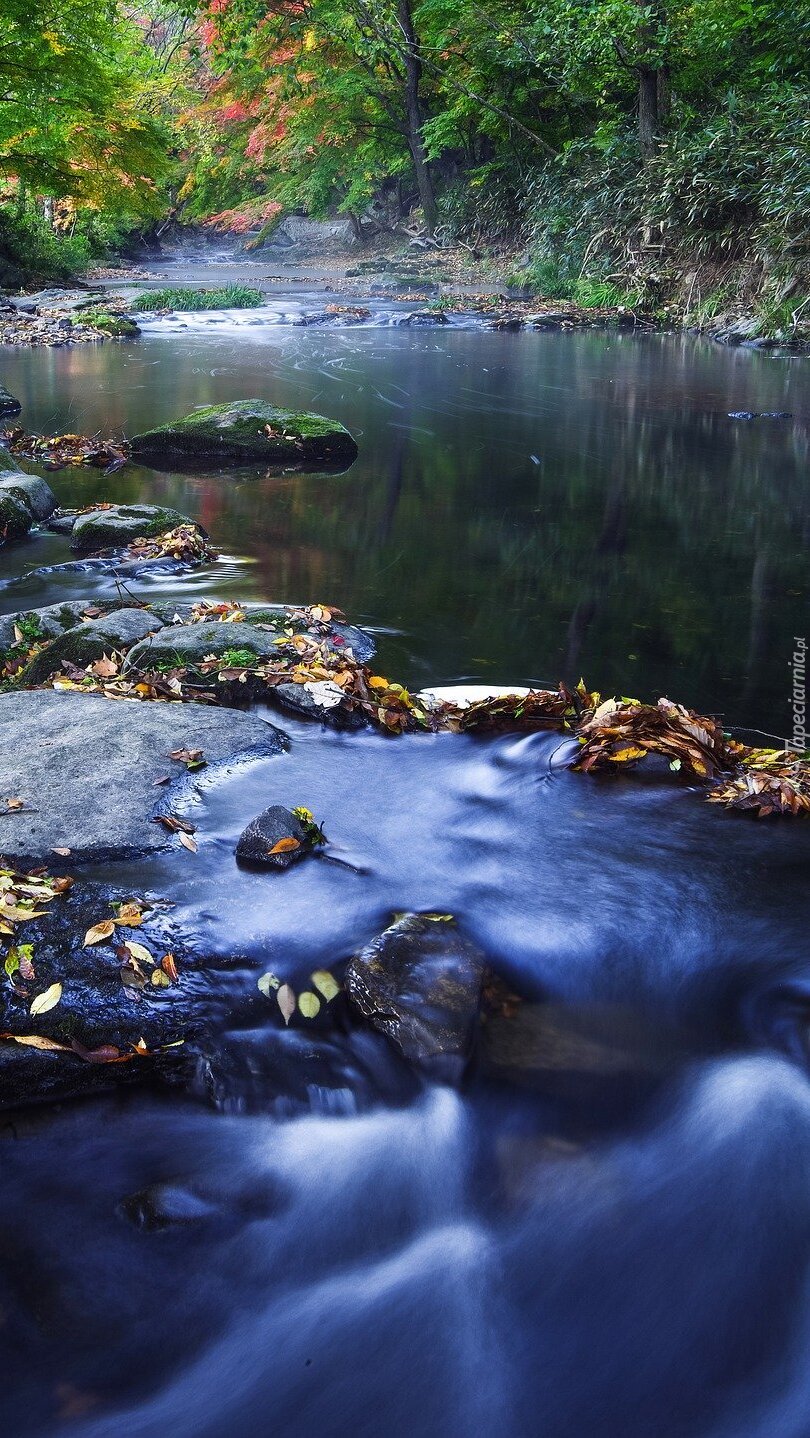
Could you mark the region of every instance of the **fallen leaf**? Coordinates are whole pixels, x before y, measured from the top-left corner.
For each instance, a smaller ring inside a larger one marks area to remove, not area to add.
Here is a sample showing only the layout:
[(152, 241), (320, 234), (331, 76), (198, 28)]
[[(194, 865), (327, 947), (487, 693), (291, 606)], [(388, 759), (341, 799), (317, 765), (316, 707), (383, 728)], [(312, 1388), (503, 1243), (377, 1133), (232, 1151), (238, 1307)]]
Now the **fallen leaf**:
[(16, 811), (24, 809), (25, 804), (25, 800), (17, 797), (5, 799), (6, 806), (9, 811)]
[(33, 1015), (38, 1015), (49, 1011), (58, 1005), (61, 999), (63, 990), (61, 983), (57, 982), (33, 999), (29, 1011)]
[(260, 977), (257, 982), (257, 988), (268, 998), (273, 990), (278, 990), (280, 986), (280, 982), (276, 975), (271, 972), (267, 972)]
[(94, 945), (107, 940), (114, 934), (116, 925), (114, 920), (105, 920), (91, 927), (85, 935), (84, 942), (85, 947)]
[(321, 969), (314, 972), (309, 976), (313, 985), (323, 997), (327, 1004), (339, 994), (341, 987), (330, 972)]
[(279, 1007), (287, 1025), (295, 1011), (296, 1005), (296, 996), (290, 985), (284, 984), (279, 988), (276, 996)]
[(119, 905), (116, 918), (114, 922), (125, 927), (139, 927), (143, 922), (143, 913), (138, 904), (131, 902)]
[(276, 842), (272, 848), (268, 849), (268, 855), (293, 851), (301, 847), (300, 840), (292, 837), (285, 837)]
[(29, 1046), (40, 1050), (71, 1051), (66, 1045), (44, 1036), (33, 1034), (26, 1034), (20, 1035), (4, 1032), (0, 1034), (0, 1039), (9, 1040), (24, 1046)]
[(311, 1019), (316, 1017), (321, 1007), (321, 1003), (316, 994), (310, 991), (303, 991), (298, 998), (298, 1007), (302, 1015), (306, 1018)]
[(161, 967), (170, 980), (177, 981), (179, 977), (178, 971), (175, 959), (173, 953), (166, 953), (161, 960)]
[(188, 850), (195, 853), (198, 851), (198, 846), (196, 841), (190, 834), (181, 831), (178, 835), (180, 843)]
[(134, 960), (146, 963), (153, 966), (156, 962), (148, 949), (143, 945), (134, 941), (124, 940), (123, 947)]
[(154, 987), (168, 987), (171, 981), (167, 973), (161, 968), (156, 968), (151, 975), (151, 982)]
[(90, 672), (100, 678), (111, 678), (119, 673), (119, 664), (113, 659), (105, 655), (102, 658), (94, 662), (90, 667)]

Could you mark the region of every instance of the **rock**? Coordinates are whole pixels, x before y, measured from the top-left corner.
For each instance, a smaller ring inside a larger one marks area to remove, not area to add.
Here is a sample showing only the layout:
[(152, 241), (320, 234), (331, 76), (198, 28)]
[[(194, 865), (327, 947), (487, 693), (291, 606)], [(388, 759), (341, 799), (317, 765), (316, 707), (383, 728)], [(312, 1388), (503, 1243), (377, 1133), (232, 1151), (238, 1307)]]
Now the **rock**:
[(64, 514), (60, 513), (49, 518), (46, 526), (51, 532), (67, 534), (72, 532), (77, 516), (75, 513), (68, 513)]
[[(215, 621), (204, 621), (200, 623), (185, 625), (168, 625), (149, 640), (135, 645), (127, 657), (125, 670), (144, 670), (164, 665), (194, 667), (210, 654), (220, 656), (230, 651), (244, 651), (255, 658), (268, 656), (276, 651), (276, 632), (259, 629), (247, 623), (225, 624)], [(249, 661), (234, 658), (234, 667)]]
[(124, 608), (67, 629), (61, 636), (56, 638), (32, 660), (20, 677), (24, 684), (38, 684), (61, 669), (64, 659), (81, 668), (115, 651), (119, 653), (126, 651), (137, 642), (163, 627), (162, 621), (155, 615), (143, 609), (128, 609)]
[(441, 1077), (458, 1077), (471, 1051), (486, 967), (484, 955), (458, 933), (454, 921), (409, 913), (392, 925), (350, 961), (346, 976), (346, 991), (351, 1002), (379, 1030), (386, 1034), (411, 1062)]
[(28, 506), (11, 491), (0, 484), (0, 545), (22, 539), (28, 534), (32, 526), (33, 518)]
[(6, 416), (19, 414), (22, 408), (21, 404), (4, 386), (0, 385), (0, 415)]
[(0, 481), (0, 496), (10, 494), (23, 503), (28, 510), (33, 521), (47, 520), (57, 507), (57, 500), (51, 488), (42, 477), (21, 472), (14, 474), (7, 474)]
[[(376, 644), (372, 635), (358, 627), (332, 618), (328, 626), (328, 645), (336, 652), (350, 649), (355, 659), (361, 663), (366, 663), (376, 654)], [(291, 624), (297, 626), (296, 633), (300, 628), (300, 622), (293, 618), (294, 610), (291, 606), (262, 604), (254, 601), (245, 603), (241, 606), (247, 617), (247, 623), (252, 626), (271, 626), (276, 636), (286, 627)], [(191, 619), (193, 605), (187, 602), (159, 602), (152, 604), (152, 608), (168, 625), (178, 619), (184, 622)], [(238, 636), (240, 630), (231, 628), (232, 635)]]
[(106, 615), (126, 606), (115, 602), (107, 604), (93, 604), (89, 601), (70, 601), (62, 604), (22, 611), (0, 616), (0, 653), (16, 644), (15, 628), (22, 628), (32, 642), (46, 638), (56, 638), (81, 623), (87, 618), (98, 617), (86, 611), (103, 608)]
[(153, 505), (136, 504), (117, 506), (110, 509), (90, 511), (77, 516), (71, 530), (71, 549), (82, 551), (124, 547), (137, 538), (157, 535), (173, 529), (182, 524), (190, 524), (194, 522), (172, 509)]
[[(0, 695), (0, 794), (24, 798), (26, 808), (3, 819), (2, 852), (11, 860), (36, 862), (49, 857), (54, 846), (71, 848), (71, 865), (84, 861), (127, 858), (159, 849), (174, 841), (164, 827), (151, 821), (156, 812), (172, 809), (188, 784), (213, 782), (218, 766), (281, 753), (284, 740), (278, 731), (253, 715), (196, 704), (124, 703), (74, 692), (22, 691)], [(166, 756), (174, 749), (202, 748), (208, 765), (203, 775), (175, 774), (178, 766)], [(155, 779), (172, 774), (172, 784), (157, 789)]]
[(312, 462), (345, 465), (356, 459), (358, 451), (355, 441), (342, 424), (319, 415), (282, 410), (260, 399), (235, 402), (201, 409), (184, 418), (136, 436), (132, 439), (132, 455), (149, 461), (227, 461), (235, 463), (259, 460), (270, 462)]
[(217, 1215), (217, 1209), (214, 1205), (190, 1191), (175, 1184), (159, 1183), (126, 1197), (119, 1206), (119, 1212), (137, 1227), (151, 1231), (159, 1231), (201, 1222)]
[(435, 311), (424, 310), (411, 312), (397, 319), (397, 325), (413, 327), (449, 325), (450, 321), (444, 311), (439, 310)]
[(314, 719), (336, 728), (347, 729), (358, 729), (366, 726), (368, 722), (364, 715), (351, 708), (337, 685), (327, 681), (308, 681), (301, 684), (292, 681), (277, 685), (266, 695), (268, 702), (277, 704), (282, 710), (306, 719)]
[[(240, 836), (235, 850), (237, 862), (245, 866), (284, 870), (313, 851), (301, 821), (290, 810), (281, 805), (273, 805), (264, 810), (249, 823)], [(276, 844), (287, 840), (295, 841), (297, 847), (284, 850), (276, 854), (270, 852)]]

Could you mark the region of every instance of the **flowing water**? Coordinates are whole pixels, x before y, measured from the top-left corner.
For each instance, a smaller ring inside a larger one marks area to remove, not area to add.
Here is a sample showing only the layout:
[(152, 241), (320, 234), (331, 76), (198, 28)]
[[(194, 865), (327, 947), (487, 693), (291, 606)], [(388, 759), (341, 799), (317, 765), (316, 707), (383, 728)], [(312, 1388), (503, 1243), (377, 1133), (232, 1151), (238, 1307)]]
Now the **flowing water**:
[[(290, 749), (199, 793), (193, 802), (199, 853), (172, 852), (98, 876), (174, 901), (176, 919), (211, 964), (193, 980), (221, 1002), (220, 1039), (189, 1093), (130, 1093), (7, 1117), (1, 1124), (0, 1293), (8, 1434), (207, 1438), (805, 1438), (810, 1428), (810, 1048), (810, 826), (725, 816), (675, 776), (585, 778), (564, 768), (569, 747), (554, 734), (496, 738), (339, 736), (286, 720)], [(255, 313), (151, 322), (140, 343), (8, 353), (2, 369), (31, 429), (132, 432), (209, 402), (256, 395), (336, 415), (357, 435), (361, 457), (345, 475), (60, 474), (53, 483), (64, 502), (157, 497), (202, 520), (226, 554), (206, 572), (140, 583), (141, 593), (332, 601), (377, 631), (381, 670), (409, 683), (587, 680), (613, 693), (667, 694), (749, 728), (788, 733), (792, 642), (807, 629), (809, 371), (804, 363), (660, 336), (488, 333), (462, 325), (415, 330), (396, 323), (403, 308), (387, 304), (358, 328), (301, 329), (288, 321), (324, 302), (296, 294)], [(447, 911), (543, 1015), (543, 1032), (506, 1073), (479, 1066), (460, 1090), (408, 1078), (384, 1047), (354, 1035), (284, 1031), (256, 997), (256, 975), (269, 968), (298, 986), (315, 966), (333, 968), (404, 909)], [(232, 847), (247, 819), (269, 802), (306, 803), (323, 821), (339, 863), (310, 862), (281, 877), (238, 871)], [(61, 537), (0, 551), (0, 610), (106, 591), (109, 575), (38, 571), (68, 557)], [(791, 420), (731, 421), (736, 410), (791, 411)], [(249, 995), (251, 1021), (229, 1019)]]

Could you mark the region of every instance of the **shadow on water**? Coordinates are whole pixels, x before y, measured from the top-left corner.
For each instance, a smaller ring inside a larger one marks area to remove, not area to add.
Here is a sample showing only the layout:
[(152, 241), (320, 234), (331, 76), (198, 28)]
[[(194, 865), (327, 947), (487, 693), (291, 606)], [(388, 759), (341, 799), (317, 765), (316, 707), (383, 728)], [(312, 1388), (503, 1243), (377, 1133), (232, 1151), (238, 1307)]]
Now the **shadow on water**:
[[(128, 1094), (1, 1118), (0, 1292), (8, 1431), (23, 1438), (275, 1438), (771, 1438), (807, 1438), (810, 1315), (810, 1087), (808, 1080), (810, 833), (802, 824), (759, 824), (719, 813), (676, 775), (585, 777), (564, 768), (568, 745), (552, 734), (484, 739), (331, 734), (285, 719), (291, 748), (189, 798), (199, 851), (173, 850), (93, 876), (174, 901), (173, 919), (208, 965), (185, 982), (216, 989), (219, 1008), (191, 1093)], [(132, 430), (197, 405), (254, 391), (340, 415), (361, 440), (361, 459), (343, 477), (205, 478), (145, 472), (56, 477), (62, 499), (160, 497), (197, 516), (233, 556), (192, 577), (160, 577), (147, 592), (330, 600), (386, 629), (379, 662), (409, 680), (601, 676), (624, 691), (661, 689), (773, 730), (787, 722), (787, 658), (804, 615), (808, 382), (800, 368), (653, 337), (288, 332), (259, 340), (151, 337), (138, 346), (10, 354), (5, 377), (32, 427)], [(322, 1042), (300, 1026), (285, 1030), (255, 982), (268, 968), (298, 986), (315, 967), (335, 968), (404, 909), (448, 911), (527, 1000), (522, 1045), (499, 1063), (482, 1053), (460, 1091), (403, 1078), (392, 1051), (357, 1032), (338, 1036), (315, 1081), (292, 1097), (291, 1078)], [(247, 819), (268, 803), (307, 804), (324, 824), (336, 863), (314, 858), (280, 876), (239, 871), (232, 848)], [(68, 571), (30, 575), (0, 590), (3, 609), (73, 596)], [(52, 536), (0, 554), (2, 577), (68, 559), (65, 542)], [(727, 409), (792, 409), (796, 420), (774, 428), (734, 427)]]

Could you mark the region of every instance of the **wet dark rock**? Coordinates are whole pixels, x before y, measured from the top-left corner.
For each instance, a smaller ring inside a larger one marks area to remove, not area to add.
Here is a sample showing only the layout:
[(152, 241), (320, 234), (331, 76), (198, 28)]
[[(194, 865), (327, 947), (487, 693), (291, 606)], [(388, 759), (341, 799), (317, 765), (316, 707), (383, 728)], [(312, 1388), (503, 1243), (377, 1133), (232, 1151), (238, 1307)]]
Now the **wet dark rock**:
[[(313, 851), (302, 823), (292, 811), (281, 805), (272, 805), (250, 821), (240, 836), (236, 848), (236, 861), (245, 866), (284, 870)], [(297, 847), (274, 853), (270, 852), (274, 846), (287, 840), (296, 842)]]
[(162, 622), (157, 616), (144, 609), (128, 609), (124, 608), (69, 628), (34, 657), (22, 675), (22, 682), (34, 684), (39, 683), (62, 668), (63, 661), (68, 661), (79, 668), (114, 652), (123, 652), (139, 641), (163, 627)]
[(409, 1061), (443, 1078), (458, 1078), (472, 1049), (486, 966), (484, 955), (460, 935), (453, 920), (411, 914), (402, 917), (350, 961), (346, 975), (346, 989), (349, 999), (368, 1020), (395, 1043)]
[(108, 509), (91, 511), (77, 516), (71, 530), (71, 549), (81, 551), (88, 551), (124, 547), (137, 538), (155, 536), (171, 530), (182, 524), (193, 524), (191, 520), (172, 509), (156, 505), (134, 504), (118, 506)]
[(175, 1184), (158, 1183), (126, 1197), (119, 1206), (119, 1213), (137, 1227), (150, 1231), (163, 1231), (174, 1227), (200, 1223), (214, 1217), (218, 1212), (216, 1206), (187, 1189)]
[(371, 317), (371, 311), (365, 308), (357, 306), (341, 306), (334, 309), (302, 314), (296, 322), (298, 327), (340, 327), (362, 323)]
[(297, 463), (313, 461), (338, 465), (351, 463), (358, 454), (356, 442), (341, 423), (320, 415), (283, 410), (257, 398), (197, 410), (188, 416), (133, 437), (132, 454), (149, 462), (215, 460), (245, 463), (254, 460)]
[(17, 541), (27, 536), (33, 524), (33, 517), (27, 504), (11, 489), (7, 489), (4, 484), (0, 484), (0, 543)]
[[(3, 854), (17, 862), (50, 859), (55, 846), (72, 849), (71, 865), (84, 861), (134, 857), (176, 842), (163, 826), (151, 821), (157, 813), (171, 810), (193, 783), (213, 783), (221, 766), (280, 753), (284, 742), (278, 731), (253, 715), (194, 704), (124, 703), (74, 692), (22, 691), (0, 695), (0, 794), (23, 798), (26, 808), (3, 819)], [(203, 775), (190, 776), (168, 757), (171, 750), (200, 747), (208, 763)], [(171, 784), (156, 789), (155, 780), (171, 774)]]
[(448, 325), (450, 321), (444, 311), (421, 310), (408, 313), (397, 320), (398, 325), (413, 327), (423, 327)]
[(77, 518), (76, 513), (72, 514), (58, 514), (51, 516), (47, 523), (47, 527), (51, 532), (67, 534), (71, 533)]
[(6, 416), (19, 414), (22, 408), (21, 404), (4, 386), (0, 385), (0, 415)]
[(301, 684), (293, 682), (279, 684), (269, 691), (267, 697), (269, 702), (277, 704), (282, 710), (306, 719), (313, 719), (339, 729), (357, 729), (367, 726), (366, 718), (351, 707), (340, 693), (338, 687), (327, 682), (309, 682)]
[[(224, 624), (214, 620), (186, 625), (168, 625), (148, 640), (135, 645), (128, 655), (125, 670), (144, 670), (161, 666), (180, 667), (195, 667), (208, 655), (222, 656), (232, 652), (236, 657), (242, 650), (254, 659), (265, 657), (277, 652), (275, 631), (261, 629), (245, 622), (237, 624)], [(241, 661), (234, 657), (235, 666)]]
[(27, 508), (33, 523), (48, 519), (57, 507), (56, 497), (47, 482), (39, 476), (21, 472), (15, 473), (5, 472), (0, 481), (0, 496), (9, 495), (20, 501)]

